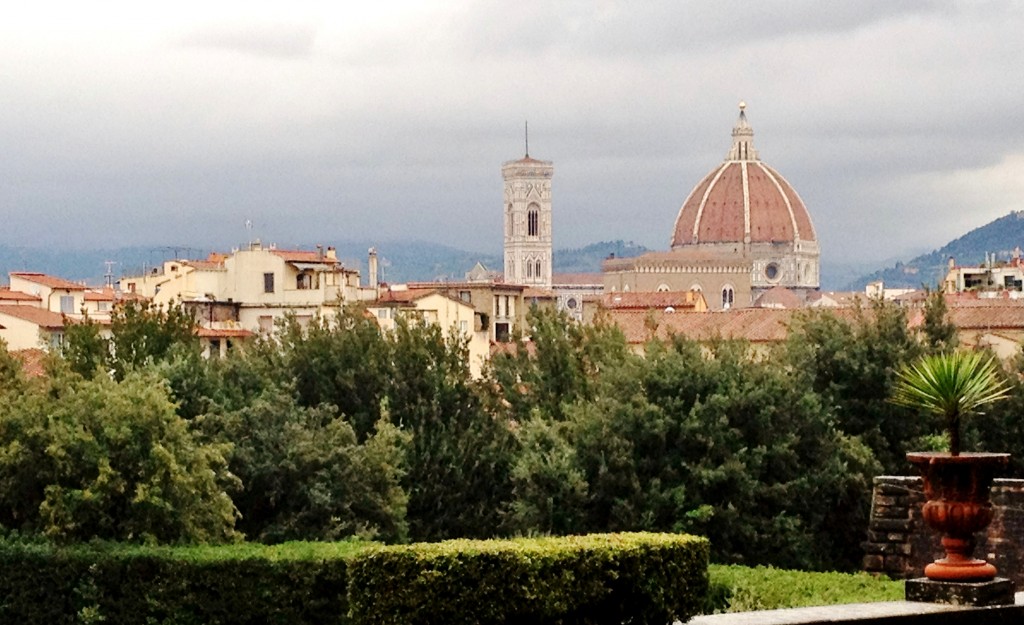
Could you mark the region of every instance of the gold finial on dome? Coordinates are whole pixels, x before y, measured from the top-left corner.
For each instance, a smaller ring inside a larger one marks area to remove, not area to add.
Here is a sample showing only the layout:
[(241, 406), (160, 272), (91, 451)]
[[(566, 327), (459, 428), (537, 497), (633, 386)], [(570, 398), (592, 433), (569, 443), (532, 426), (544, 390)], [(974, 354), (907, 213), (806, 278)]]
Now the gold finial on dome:
[(759, 160), (758, 154), (753, 146), (753, 131), (748, 122), (745, 114), (746, 102), (741, 100), (739, 103), (739, 117), (732, 131), (733, 143), (732, 147), (727, 155), (726, 160), (737, 161), (754, 161)]

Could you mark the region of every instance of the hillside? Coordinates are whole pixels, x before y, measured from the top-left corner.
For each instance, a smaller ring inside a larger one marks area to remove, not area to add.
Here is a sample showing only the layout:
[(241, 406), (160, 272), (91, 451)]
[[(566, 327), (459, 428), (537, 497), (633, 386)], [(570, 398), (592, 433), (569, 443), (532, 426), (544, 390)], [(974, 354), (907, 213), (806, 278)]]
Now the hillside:
[[(12, 271), (39, 271), (94, 285), (102, 285), (107, 261), (112, 263), (111, 271), (115, 279), (125, 275), (137, 275), (174, 258), (204, 258), (210, 250), (177, 246), (132, 247), (94, 250), (59, 250), (36, 248), (0, 246), (0, 284), (7, 283), (7, 274)], [(473, 252), (422, 241), (396, 241), (377, 243), (366, 240), (347, 240), (336, 243), (339, 258), (349, 267), (358, 269), (365, 278), (368, 249), (372, 246), (378, 250), (380, 261), (380, 280), (395, 283), (410, 281), (459, 280), (478, 262), (500, 271), (503, 261), (500, 253)], [(600, 272), (600, 262), (613, 253), (620, 257), (637, 255), (648, 251), (642, 246), (620, 240), (595, 243), (582, 248), (555, 250), (554, 272), (560, 273)], [(296, 247), (313, 250), (315, 244), (305, 244)]]
[(1016, 211), (973, 230), (938, 249), (905, 262), (898, 262), (892, 266), (861, 277), (846, 286), (846, 290), (862, 290), (867, 283), (882, 279), (887, 287), (898, 288), (915, 288), (923, 285), (934, 286), (944, 278), (948, 260), (951, 256), (961, 265), (982, 263), (986, 254), (996, 253), (997, 259), (1007, 260), (1018, 246), (1024, 246), (1024, 211)]

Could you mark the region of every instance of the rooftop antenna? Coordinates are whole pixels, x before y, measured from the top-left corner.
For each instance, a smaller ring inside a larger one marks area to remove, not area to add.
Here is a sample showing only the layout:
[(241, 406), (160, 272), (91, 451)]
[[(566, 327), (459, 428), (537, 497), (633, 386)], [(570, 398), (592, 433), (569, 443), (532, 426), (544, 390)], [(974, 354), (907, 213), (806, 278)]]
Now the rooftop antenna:
[(253, 225), (251, 219), (245, 219), (245, 227), (247, 231), (247, 235), (248, 241), (250, 248), (251, 248), (253, 240), (252, 239), (252, 231)]
[(525, 157), (529, 159), (529, 151), (528, 130), (528, 120), (525, 120)]
[(104, 276), (105, 281), (105, 285), (108, 289), (113, 287), (113, 266), (118, 262), (111, 260), (104, 261), (106, 269)]

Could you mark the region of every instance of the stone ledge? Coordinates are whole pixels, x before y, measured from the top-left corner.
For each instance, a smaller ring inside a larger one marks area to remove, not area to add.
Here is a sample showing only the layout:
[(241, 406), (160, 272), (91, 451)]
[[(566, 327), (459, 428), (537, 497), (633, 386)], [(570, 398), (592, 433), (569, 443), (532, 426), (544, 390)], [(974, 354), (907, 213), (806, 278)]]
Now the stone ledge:
[(697, 616), (688, 621), (688, 625), (837, 625), (843, 624), (856, 625), (1018, 625), (1024, 622), (1024, 597), (1018, 592), (1016, 605), (985, 607), (960, 606), (945, 604), (910, 602), (884, 602), (785, 609)]

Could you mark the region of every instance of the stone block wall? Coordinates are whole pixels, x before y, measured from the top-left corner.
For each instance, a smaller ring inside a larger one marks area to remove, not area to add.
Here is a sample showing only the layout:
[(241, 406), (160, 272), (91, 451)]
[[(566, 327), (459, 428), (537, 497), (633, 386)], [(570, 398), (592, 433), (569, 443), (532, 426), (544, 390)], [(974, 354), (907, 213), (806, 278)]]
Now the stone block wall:
[[(868, 572), (885, 574), (895, 578), (921, 577), (925, 565), (944, 555), (937, 535), (925, 525), (921, 515), (921, 508), (924, 502), (923, 486), (921, 477), (881, 476), (875, 478), (867, 540), (863, 544), (865, 552), (863, 567)], [(1024, 587), (1024, 480), (996, 479), (992, 489), (993, 519), (988, 531), (977, 534), (975, 556), (986, 558), (998, 568), (999, 575), (1012, 579), (1019, 589)]]

